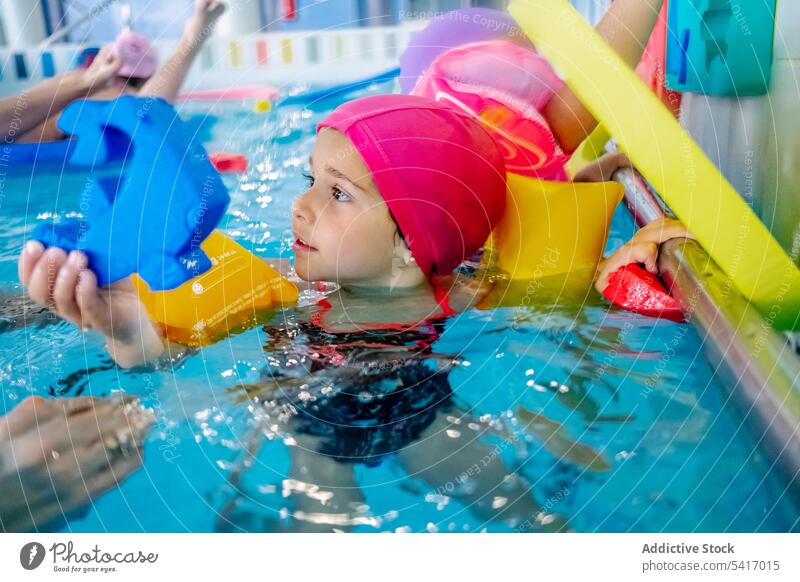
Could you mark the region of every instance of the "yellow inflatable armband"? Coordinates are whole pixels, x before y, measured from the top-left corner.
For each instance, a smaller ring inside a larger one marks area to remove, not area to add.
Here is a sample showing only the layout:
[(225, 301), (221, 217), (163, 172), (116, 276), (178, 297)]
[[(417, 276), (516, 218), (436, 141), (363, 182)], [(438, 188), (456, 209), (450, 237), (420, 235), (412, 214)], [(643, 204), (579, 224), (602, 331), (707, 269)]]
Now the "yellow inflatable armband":
[(564, 308), (571, 310), (589, 305), (607, 306), (602, 298), (595, 292), (593, 284), (595, 275), (595, 267), (589, 267), (566, 273), (528, 280), (518, 279), (493, 280), (489, 292), (484, 295), (476, 306), (479, 310), (487, 310), (505, 307), (528, 307), (532, 305), (546, 306), (545, 312), (548, 317), (554, 316)]
[(505, 214), (493, 232), (491, 241), (487, 245), (497, 266), (515, 280), (535, 279), (568, 273), (597, 265), (603, 254), (613, 213), (623, 196), (623, 186), (614, 182), (592, 183), (550, 182), (508, 173), (509, 197)]
[(219, 231), (215, 231), (200, 245), (211, 260), (213, 266), (205, 273), (170, 291), (151, 292), (145, 282), (137, 276), (132, 276), (141, 300), (154, 320), (162, 326), (168, 338), (179, 343), (196, 346), (207, 345), (226, 335), (231, 328), (253, 320), (257, 312), (278, 305), (294, 304), (298, 297), (298, 289), (265, 262)]
[(508, 10), (538, 49), (566, 78), (567, 84), (598, 120), (609, 130), (637, 168), (655, 188), (744, 296), (751, 300), (775, 327), (785, 329), (800, 325), (800, 270), (738, 194), (678, 123), (673, 115), (566, 0), (515, 0)]

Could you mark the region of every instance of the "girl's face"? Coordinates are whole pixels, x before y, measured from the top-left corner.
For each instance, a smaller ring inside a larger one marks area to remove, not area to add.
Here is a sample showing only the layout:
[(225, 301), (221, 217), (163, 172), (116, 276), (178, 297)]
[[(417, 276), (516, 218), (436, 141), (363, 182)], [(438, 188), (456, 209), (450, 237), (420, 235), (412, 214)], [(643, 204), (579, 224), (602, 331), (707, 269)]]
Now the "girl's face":
[[(402, 278), (405, 285), (409, 279), (405, 265), (410, 257), (387, 207), (362, 158), (344, 134), (331, 128), (324, 128), (318, 135), (311, 157), (308, 190), (295, 200), (293, 207), (292, 228), (294, 236), (295, 270), (302, 279), (312, 281), (335, 281), (344, 285), (391, 287), (397, 284), (399, 271), (406, 271)], [(413, 269), (424, 279), (421, 271), (412, 265)]]

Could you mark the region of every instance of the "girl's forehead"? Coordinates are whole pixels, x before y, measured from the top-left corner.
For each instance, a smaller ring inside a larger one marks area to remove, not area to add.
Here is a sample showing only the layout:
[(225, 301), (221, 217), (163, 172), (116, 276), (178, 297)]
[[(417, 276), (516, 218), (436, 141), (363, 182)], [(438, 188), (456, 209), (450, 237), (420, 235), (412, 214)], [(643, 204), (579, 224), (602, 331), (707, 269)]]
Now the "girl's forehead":
[(319, 171), (324, 171), (330, 175), (348, 180), (366, 192), (382, 199), (369, 169), (357, 149), (345, 135), (337, 130), (330, 128), (323, 128), (318, 135), (311, 156), (312, 165)]
[(363, 164), (364, 163), (352, 142), (342, 133), (336, 129), (325, 127), (318, 133), (314, 147), (314, 152), (317, 152), (327, 157), (332, 157), (338, 160), (354, 160)]

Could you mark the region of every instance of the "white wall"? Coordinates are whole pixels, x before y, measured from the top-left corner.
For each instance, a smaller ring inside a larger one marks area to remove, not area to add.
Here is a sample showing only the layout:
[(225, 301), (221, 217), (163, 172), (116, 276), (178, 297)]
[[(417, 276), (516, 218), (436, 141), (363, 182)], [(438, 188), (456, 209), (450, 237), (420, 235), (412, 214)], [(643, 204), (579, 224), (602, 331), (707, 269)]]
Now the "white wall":
[[(200, 53), (185, 86), (187, 90), (263, 84), (270, 84), (278, 86), (304, 84), (323, 86), (358, 80), (397, 66), (399, 55), (406, 46), (410, 33), (425, 23), (415, 23), (400, 26), (249, 35), (236, 39), (211, 39)], [(13, 95), (43, 79), (40, 50), (20, 51), (1, 49), (0, 62), (4, 75), (0, 85), (0, 96)], [(83, 45), (61, 45), (50, 51), (56, 66), (56, 73), (70, 70)], [(22, 79), (15, 78), (15, 60), (20, 54), (25, 60), (30, 77)], [(174, 47), (174, 42), (163, 41), (155, 44), (162, 62)]]
[(752, 207), (782, 246), (797, 262), (800, 257), (800, 0), (778, 0), (771, 86), (767, 96), (740, 98), (706, 96), (688, 93), (684, 95), (681, 122), (723, 174)]

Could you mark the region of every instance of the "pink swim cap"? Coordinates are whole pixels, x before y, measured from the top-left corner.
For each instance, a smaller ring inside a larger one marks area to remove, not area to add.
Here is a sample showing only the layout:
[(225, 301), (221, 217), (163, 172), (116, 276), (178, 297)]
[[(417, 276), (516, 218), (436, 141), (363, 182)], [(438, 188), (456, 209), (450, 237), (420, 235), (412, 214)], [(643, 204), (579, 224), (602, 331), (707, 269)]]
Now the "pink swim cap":
[(316, 131), (328, 126), (345, 134), (363, 158), (376, 184), (407, 242), (417, 264), (426, 275), (450, 273), (464, 260), (480, 249), (504, 212), (506, 200), (505, 165), (497, 144), (484, 127), (469, 116), (422, 97), (390, 94), (366, 97), (343, 104), (321, 122)]
[(130, 30), (123, 30), (114, 41), (113, 49), (122, 60), (122, 66), (118, 74), (120, 76), (138, 78), (149, 78), (155, 73), (157, 66), (157, 57), (153, 49), (151, 41), (146, 37)]

